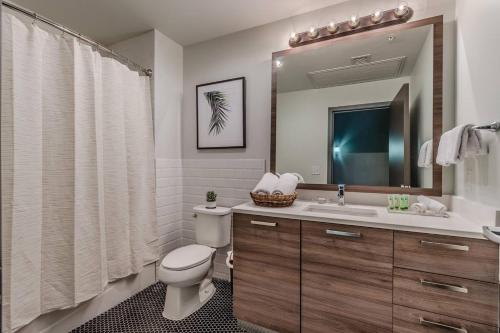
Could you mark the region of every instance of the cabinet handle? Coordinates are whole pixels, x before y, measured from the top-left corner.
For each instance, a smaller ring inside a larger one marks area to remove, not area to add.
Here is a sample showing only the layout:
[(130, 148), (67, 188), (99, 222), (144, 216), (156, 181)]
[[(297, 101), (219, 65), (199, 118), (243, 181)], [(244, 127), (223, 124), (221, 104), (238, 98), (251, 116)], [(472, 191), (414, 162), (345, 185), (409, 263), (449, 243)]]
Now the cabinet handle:
[(269, 222), (257, 221), (251, 220), (251, 222), (249, 222), (253, 225), (256, 225), (270, 227), (276, 227), (277, 225), (277, 223), (275, 222)]
[(424, 286), (427, 286), (446, 290), (451, 291), (463, 293), (468, 293), (468, 288), (458, 285), (447, 284), (435, 282), (424, 280), (426, 279), (420, 279), (420, 283)]
[(326, 232), (326, 234), (331, 235), (342, 237), (351, 238), (361, 238), (361, 233), (357, 232), (351, 232), (335, 230), (331, 229), (327, 229)]
[(419, 319), (420, 324), (424, 326), (433, 326), (438, 328), (447, 330), (455, 332), (465, 333), (469, 333), (468, 332), (465, 328), (460, 327), (456, 327), (440, 323), (432, 321), (427, 320), (421, 317)]
[(420, 243), (422, 246), (426, 246), (442, 248), (445, 249), (462, 251), (466, 252), (469, 251), (469, 246), (465, 245), (463, 245), (444, 243), (436, 242), (421, 240)]

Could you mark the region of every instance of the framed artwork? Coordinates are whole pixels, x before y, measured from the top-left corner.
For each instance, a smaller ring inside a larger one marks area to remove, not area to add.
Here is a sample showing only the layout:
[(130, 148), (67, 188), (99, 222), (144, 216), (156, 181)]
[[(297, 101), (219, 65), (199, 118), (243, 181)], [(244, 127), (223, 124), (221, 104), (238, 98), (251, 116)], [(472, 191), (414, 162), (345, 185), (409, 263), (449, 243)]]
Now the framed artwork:
[(203, 84), (196, 85), (197, 121), (197, 149), (203, 149), (240, 148), (246, 148), (246, 125), (245, 102), (245, 77), (240, 77), (232, 79)]

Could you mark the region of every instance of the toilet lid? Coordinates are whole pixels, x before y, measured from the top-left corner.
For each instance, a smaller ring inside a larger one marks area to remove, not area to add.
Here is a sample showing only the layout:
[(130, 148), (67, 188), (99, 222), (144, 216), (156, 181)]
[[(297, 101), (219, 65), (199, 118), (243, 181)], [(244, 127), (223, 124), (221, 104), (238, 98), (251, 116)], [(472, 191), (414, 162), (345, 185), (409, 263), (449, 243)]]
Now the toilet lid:
[(195, 267), (209, 260), (212, 254), (216, 250), (204, 245), (194, 244), (192, 245), (188, 245), (174, 250), (168, 254), (166, 256), (163, 260), (161, 265), (166, 268), (172, 270), (184, 270)]

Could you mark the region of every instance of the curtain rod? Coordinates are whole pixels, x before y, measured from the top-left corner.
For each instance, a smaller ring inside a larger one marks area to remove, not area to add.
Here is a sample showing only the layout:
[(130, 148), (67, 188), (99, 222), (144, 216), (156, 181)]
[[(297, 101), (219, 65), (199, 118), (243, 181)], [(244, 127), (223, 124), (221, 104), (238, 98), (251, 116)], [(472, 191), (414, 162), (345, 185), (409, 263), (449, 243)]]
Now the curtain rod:
[(123, 55), (121, 55), (97, 42), (85, 36), (49, 19), (40, 15), (35, 12), (30, 11), (10, 2), (2, 1), (2, 5), (8, 8), (21, 13), (32, 18), (36, 21), (40, 21), (79, 39), (80, 39), (102, 51), (111, 55), (121, 61), (133, 67), (147, 76), (152, 77), (152, 70), (150, 69), (144, 68)]

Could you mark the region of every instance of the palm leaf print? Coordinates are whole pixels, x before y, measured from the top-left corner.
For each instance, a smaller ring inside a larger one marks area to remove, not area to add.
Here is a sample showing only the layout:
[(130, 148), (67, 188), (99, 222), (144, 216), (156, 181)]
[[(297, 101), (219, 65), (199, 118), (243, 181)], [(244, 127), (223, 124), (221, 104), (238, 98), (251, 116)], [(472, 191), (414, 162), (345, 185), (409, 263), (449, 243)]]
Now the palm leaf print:
[(210, 91), (204, 93), (208, 103), (209, 103), (212, 113), (209, 125), (209, 134), (214, 135), (219, 135), (222, 131), (226, 125), (228, 118), (228, 112), (230, 112), (229, 106), (225, 96), (222, 92), (218, 91)]

